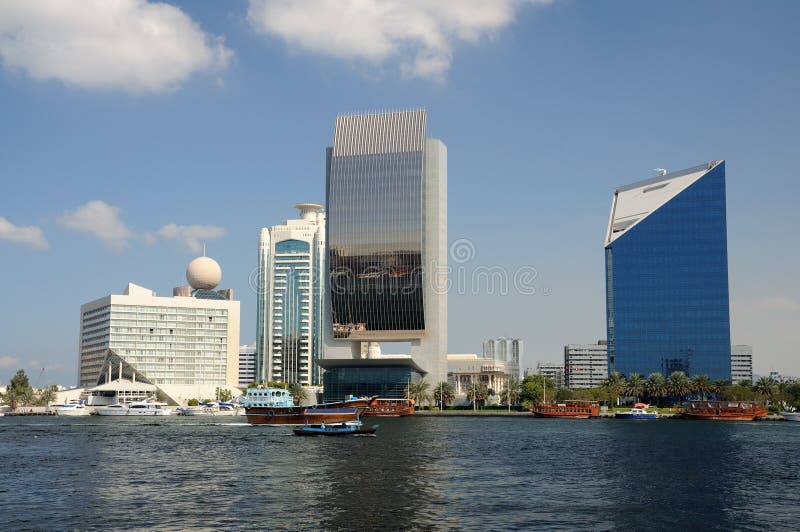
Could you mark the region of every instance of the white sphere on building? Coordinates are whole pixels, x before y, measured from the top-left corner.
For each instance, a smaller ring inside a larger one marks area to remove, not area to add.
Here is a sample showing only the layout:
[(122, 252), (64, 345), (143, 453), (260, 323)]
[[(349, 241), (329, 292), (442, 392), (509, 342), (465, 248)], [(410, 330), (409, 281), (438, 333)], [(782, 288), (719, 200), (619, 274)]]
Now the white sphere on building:
[(217, 262), (209, 257), (202, 256), (196, 258), (189, 263), (186, 272), (186, 277), (189, 284), (192, 288), (197, 289), (212, 290), (220, 283), (222, 276), (221, 268)]

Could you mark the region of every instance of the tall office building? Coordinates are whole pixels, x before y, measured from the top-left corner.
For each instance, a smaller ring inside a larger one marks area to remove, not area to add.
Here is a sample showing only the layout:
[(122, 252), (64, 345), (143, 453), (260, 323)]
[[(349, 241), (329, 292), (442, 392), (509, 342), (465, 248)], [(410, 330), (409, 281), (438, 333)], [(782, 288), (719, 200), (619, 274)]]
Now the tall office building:
[(259, 381), (279, 381), (309, 385), (320, 384), (321, 372), (315, 362), (321, 355), (323, 347), (322, 317), (324, 281), (325, 217), (322, 204), (303, 203), (294, 205), (300, 212), (300, 219), (286, 220), (283, 224), (261, 229), (259, 236), (257, 282), (256, 374)]
[(565, 372), (565, 365), (549, 362), (539, 362), (533, 374), (542, 376), (553, 380), (557, 389), (560, 389), (566, 387)]
[(107, 375), (120, 373), (157, 386), (173, 400), (180, 403), (191, 398), (214, 397), (216, 387), (226, 387), (233, 390), (238, 384), (239, 334), (240, 305), (233, 298), (233, 290), (214, 290), (222, 276), (221, 268), (213, 259), (203, 256), (190, 262), (186, 274), (189, 285), (175, 288), (172, 297), (159, 297), (151, 290), (129, 283), (122, 295), (109, 295), (80, 306), (79, 387), (91, 387), (104, 383)]
[(239, 386), (243, 387), (253, 383), (256, 379), (255, 365), (256, 353), (255, 345), (242, 345), (239, 349), (239, 369), (238, 378)]
[(607, 333), (610, 370), (624, 374), (661, 372), (666, 375), (679, 370), (691, 375), (704, 374), (713, 379), (729, 379), (731, 374), (725, 183), (725, 161), (713, 161), (706, 164), (621, 187), (615, 190), (605, 243), (607, 306)]
[(516, 367), (515, 376), (519, 376), (520, 361), (523, 348), (523, 341), (518, 338), (511, 338), (502, 337), (494, 339), (486, 339), (483, 343), (483, 357), (509, 363), (509, 367)]
[(608, 357), (606, 341), (601, 340), (594, 344), (569, 344), (564, 347), (564, 374), (565, 386), (571, 390), (587, 388), (595, 388), (601, 386), (603, 382), (609, 375)]
[[(333, 144), (327, 151), (328, 270), (330, 275), (325, 312), (325, 356), (319, 363), (324, 369), (324, 400), (339, 398), (345, 393), (364, 394), (376, 393), (386, 397), (401, 396), (408, 381), (424, 375), (433, 383), (445, 380), (447, 373), (447, 316), (446, 147), (441, 141), (426, 138), (426, 114), (424, 110), (404, 112), (339, 116), (336, 120)], [(399, 342), (407, 345), (409, 353), (391, 356), (382, 354), (381, 342)]]
[(752, 382), (753, 378), (753, 355), (752, 346), (748, 345), (731, 345), (731, 380), (734, 385), (743, 380)]

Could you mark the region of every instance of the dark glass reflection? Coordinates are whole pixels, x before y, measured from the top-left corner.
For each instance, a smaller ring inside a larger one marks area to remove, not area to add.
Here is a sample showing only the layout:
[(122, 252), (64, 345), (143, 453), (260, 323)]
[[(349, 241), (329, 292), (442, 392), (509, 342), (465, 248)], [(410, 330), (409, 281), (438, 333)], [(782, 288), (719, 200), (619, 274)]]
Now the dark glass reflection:
[(330, 286), (334, 337), (341, 338), (356, 336), (361, 331), (424, 330), (422, 253), (423, 247), (423, 151), (374, 155), (329, 157), (327, 204)]
[(408, 366), (380, 366), (378, 367), (343, 367), (327, 369), (323, 375), (323, 402), (330, 402), (339, 401), (351, 395), (362, 397), (378, 396), (382, 398), (406, 398), (406, 389), (411, 381), (422, 377), (418, 372)]
[(713, 379), (730, 379), (730, 336), (724, 163), (717, 166), (607, 247), (606, 253), (608, 333), (610, 370), (626, 374), (659, 372), (667, 375), (673, 371), (707, 375)]

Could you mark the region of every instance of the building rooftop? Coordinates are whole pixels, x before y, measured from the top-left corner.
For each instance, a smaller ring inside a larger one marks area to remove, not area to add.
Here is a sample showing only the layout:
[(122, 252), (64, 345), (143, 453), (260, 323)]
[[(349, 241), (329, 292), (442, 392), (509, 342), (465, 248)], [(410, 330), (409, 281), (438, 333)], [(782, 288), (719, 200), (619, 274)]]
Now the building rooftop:
[(605, 246), (611, 243), (698, 180), (723, 161), (712, 161), (706, 164), (670, 173), (616, 188), (614, 192), (614, 197), (605, 242)]

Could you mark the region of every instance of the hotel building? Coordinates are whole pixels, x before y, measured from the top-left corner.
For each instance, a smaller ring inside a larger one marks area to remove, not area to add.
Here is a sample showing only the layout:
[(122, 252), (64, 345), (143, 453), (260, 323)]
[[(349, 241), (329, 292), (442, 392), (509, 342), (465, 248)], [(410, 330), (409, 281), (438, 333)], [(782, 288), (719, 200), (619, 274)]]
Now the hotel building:
[(594, 344), (569, 344), (564, 347), (564, 373), (565, 385), (569, 390), (600, 387), (609, 374), (607, 347), (605, 340), (601, 340)]
[[(368, 388), (376, 391), (383, 397), (402, 397), (402, 391), (409, 381), (426, 375), (429, 382), (437, 383), (447, 378), (447, 208), (446, 204), (447, 154), (445, 145), (439, 140), (426, 138), (426, 114), (424, 110), (378, 114), (337, 116), (332, 147), (327, 150), (327, 267), (330, 274), (325, 303), (324, 356), (318, 363), (324, 368), (324, 400), (336, 400), (349, 393), (358, 395)], [(381, 342), (403, 343), (409, 354), (389, 356), (382, 354)]]
[(222, 276), (219, 264), (207, 257), (199, 257), (190, 263), (186, 273), (190, 285), (174, 288), (173, 297), (160, 297), (150, 290), (129, 282), (122, 295), (112, 294), (82, 305), (80, 311), (79, 370), (79, 387), (90, 388), (106, 382), (119, 371), (119, 378), (131, 378), (154, 384), (178, 404), (190, 398), (213, 397), (218, 386), (234, 390), (238, 384), (239, 332), (239, 302), (233, 300), (233, 290), (214, 290)]
[(325, 217), (322, 204), (302, 203), (294, 205), (300, 212), (300, 218), (287, 220), (283, 224), (261, 229), (259, 236), (257, 282), (256, 374), (258, 381), (281, 381), (309, 386), (321, 383), (321, 370), (315, 363), (321, 356), (323, 348), (322, 311), (323, 307), (325, 239)]
[(704, 374), (711, 379), (728, 379), (731, 375), (731, 363), (724, 161), (713, 162), (617, 188), (614, 194), (605, 242), (608, 354), (610, 370), (626, 375), (659, 372), (666, 375), (679, 370), (689, 375)]

